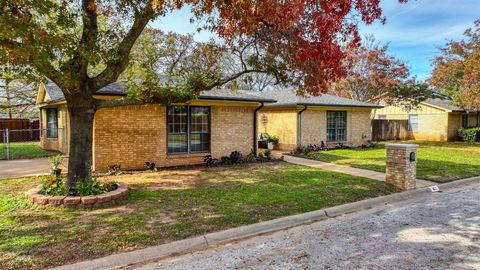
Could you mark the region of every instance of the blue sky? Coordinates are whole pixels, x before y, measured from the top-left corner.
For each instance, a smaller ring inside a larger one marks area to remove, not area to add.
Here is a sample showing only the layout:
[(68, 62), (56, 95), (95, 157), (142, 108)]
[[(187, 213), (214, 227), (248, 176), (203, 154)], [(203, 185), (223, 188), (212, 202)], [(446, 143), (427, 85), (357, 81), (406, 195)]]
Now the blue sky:
[[(385, 25), (378, 23), (368, 26), (361, 26), (361, 34), (373, 34), (378, 41), (390, 43), (389, 53), (407, 62), (413, 74), (422, 80), (428, 78), (431, 71), (431, 61), (438, 52), (438, 48), (442, 46), (450, 39), (460, 39), (467, 28), (473, 26), (473, 21), (480, 18), (480, 0), (411, 0), (406, 4), (400, 4), (395, 0), (382, 0), (382, 7), (387, 20)], [(189, 23), (190, 13), (187, 8), (175, 12), (151, 24), (151, 26), (167, 31), (174, 31), (178, 33), (195, 33), (198, 25)], [(212, 37), (210, 33), (195, 34), (196, 40), (205, 41)]]

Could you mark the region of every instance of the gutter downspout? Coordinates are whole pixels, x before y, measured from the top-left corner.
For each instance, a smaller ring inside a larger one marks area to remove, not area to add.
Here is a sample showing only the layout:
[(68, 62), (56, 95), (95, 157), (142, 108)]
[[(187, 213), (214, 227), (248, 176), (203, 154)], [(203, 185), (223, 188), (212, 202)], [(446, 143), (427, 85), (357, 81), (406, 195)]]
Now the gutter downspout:
[(297, 146), (300, 146), (302, 141), (301, 138), (302, 137), (301, 130), (302, 127), (301, 122), (302, 122), (301, 119), (302, 119), (301, 116), (303, 112), (307, 110), (307, 105), (303, 105), (304, 107), (303, 109), (298, 112), (297, 121)]
[(257, 119), (258, 111), (264, 107), (264, 102), (261, 102), (259, 106), (254, 110), (253, 129), (253, 152), (255, 156), (256, 157), (258, 153), (257, 146), (258, 148), (257, 132), (258, 126)]

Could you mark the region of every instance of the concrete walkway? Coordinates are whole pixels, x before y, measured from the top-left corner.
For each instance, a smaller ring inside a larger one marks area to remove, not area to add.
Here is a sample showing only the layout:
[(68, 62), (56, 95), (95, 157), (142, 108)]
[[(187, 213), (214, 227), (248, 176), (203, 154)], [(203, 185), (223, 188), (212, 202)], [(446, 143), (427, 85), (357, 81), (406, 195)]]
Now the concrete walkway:
[(34, 159), (25, 159), (0, 161), (0, 179), (16, 178), (23, 177), (42, 175), (49, 174), (51, 165), (50, 164), (48, 158), (36, 158)]
[[(338, 172), (351, 175), (369, 178), (381, 181), (385, 181), (385, 173), (362, 169), (341, 165), (333, 164), (315, 160), (308, 159), (287, 155), (283, 155), (285, 161), (294, 164), (312, 167), (321, 169), (326, 170)], [(434, 185), (438, 184), (433, 182), (419, 179), (417, 179), (416, 187), (425, 187)]]

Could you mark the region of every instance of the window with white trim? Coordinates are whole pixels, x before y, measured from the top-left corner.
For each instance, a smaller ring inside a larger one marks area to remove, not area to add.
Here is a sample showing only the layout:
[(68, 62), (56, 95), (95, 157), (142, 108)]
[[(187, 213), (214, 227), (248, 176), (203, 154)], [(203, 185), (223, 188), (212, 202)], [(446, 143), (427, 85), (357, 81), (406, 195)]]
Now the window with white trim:
[(419, 123), (419, 119), (418, 115), (414, 114), (412, 114), (408, 116), (408, 131), (417, 132), (418, 130)]

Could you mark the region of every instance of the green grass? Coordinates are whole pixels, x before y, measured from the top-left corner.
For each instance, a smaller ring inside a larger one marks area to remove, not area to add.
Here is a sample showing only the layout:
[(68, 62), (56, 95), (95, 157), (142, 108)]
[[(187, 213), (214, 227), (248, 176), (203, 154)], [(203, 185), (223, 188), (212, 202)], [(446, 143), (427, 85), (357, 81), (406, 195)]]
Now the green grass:
[[(24, 143), (10, 143), (10, 159), (24, 159), (44, 157), (52, 156), (58, 154), (58, 152), (48, 151), (41, 148), (39, 142), (26, 142)], [(3, 149), (4, 145), (0, 142), (0, 157), (3, 157)]]
[[(441, 183), (468, 177), (476, 176), (480, 175), (480, 144), (476, 143), (456, 142), (432, 142), (410, 141), (406, 143), (413, 143), (419, 145), (417, 156), (417, 177), (421, 179), (429, 180)], [(313, 152), (308, 154), (308, 158), (344, 165), (381, 172), (385, 172), (386, 164), (386, 156), (385, 143), (383, 142), (378, 144), (375, 148), (361, 149), (340, 149), (318, 152)]]
[(129, 184), (133, 189), (130, 195), (120, 206), (96, 210), (42, 208), (44, 207), (32, 205), (24, 198), (23, 193), (32, 186), (38, 184), (35, 179), (16, 179), (0, 181), (0, 269), (39, 269), (107, 255), (117, 252), (126, 251), (186, 238), (206, 233), (285, 216), (392, 193), (392, 187), (383, 182), (279, 162), (273, 163), (201, 169), (175, 170), (105, 177), (105, 180), (115, 179)]

